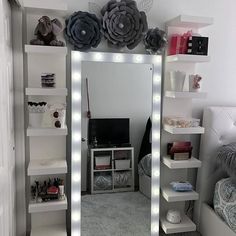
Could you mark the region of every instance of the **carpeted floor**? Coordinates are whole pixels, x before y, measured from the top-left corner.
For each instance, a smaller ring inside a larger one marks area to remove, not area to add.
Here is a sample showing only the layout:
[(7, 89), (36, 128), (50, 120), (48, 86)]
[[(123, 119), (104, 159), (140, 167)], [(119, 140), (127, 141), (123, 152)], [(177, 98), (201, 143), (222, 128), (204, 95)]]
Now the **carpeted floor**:
[(127, 192), (125, 193), (99, 194), (95, 195), (88, 195), (82, 196), (82, 236), (150, 236), (150, 225), (151, 221), (150, 200), (138, 192)]

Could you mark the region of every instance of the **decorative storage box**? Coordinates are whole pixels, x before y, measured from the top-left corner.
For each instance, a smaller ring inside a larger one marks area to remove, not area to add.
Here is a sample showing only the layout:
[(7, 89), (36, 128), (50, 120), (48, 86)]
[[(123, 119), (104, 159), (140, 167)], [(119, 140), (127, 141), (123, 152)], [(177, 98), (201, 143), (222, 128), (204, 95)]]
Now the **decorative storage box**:
[(43, 73), (41, 76), (41, 86), (44, 88), (55, 88), (55, 74), (53, 73)]
[(172, 126), (178, 128), (182, 128), (199, 127), (200, 125), (200, 119), (190, 118), (181, 117), (167, 116), (169, 117), (164, 117), (164, 124)]
[(29, 126), (38, 128), (41, 127), (42, 127), (43, 119), (47, 106), (47, 103), (45, 102), (28, 102), (29, 118)]
[(115, 169), (129, 169), (130, 167), (131, 161), (129, 160), (115, 160)]
[(129, 187), (131, 184), (132, 176), (130, 171), (116, 171), (114, 174), (114, 184), (115, 188), (122, 188)]
[(95, 169), (110, 169), (111, 167), (111, 156), (95, 156)]
[(209, 41), (208, 37), (194, 36), (193, 36), (189, 38), (188, 44), (188, 48), (187, 52), (188, 54), (199, 55), (208, 55), (208, 41)]

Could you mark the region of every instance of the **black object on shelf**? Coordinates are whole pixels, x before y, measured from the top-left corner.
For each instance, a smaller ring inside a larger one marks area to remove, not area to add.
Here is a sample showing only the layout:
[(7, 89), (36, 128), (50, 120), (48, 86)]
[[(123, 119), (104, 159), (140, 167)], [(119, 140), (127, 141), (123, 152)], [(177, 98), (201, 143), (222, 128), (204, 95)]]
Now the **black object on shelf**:
[(190, 36), (188, 43), (188, 47), (187, 54), (198, 55), (203, 55), (207, 56), (208, 54), (208, 44), (209, 38), (207, 37), (196, 36), (192, 36), (191, 38)]

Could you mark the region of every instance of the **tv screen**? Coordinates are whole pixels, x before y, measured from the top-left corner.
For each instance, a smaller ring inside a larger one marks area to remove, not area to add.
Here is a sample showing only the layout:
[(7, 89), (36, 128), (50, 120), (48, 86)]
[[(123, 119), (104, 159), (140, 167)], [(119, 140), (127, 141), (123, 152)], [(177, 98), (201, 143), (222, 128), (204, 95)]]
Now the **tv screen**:
[(89, 122), (89, 128), (88, 132), (89, 140), (89, 145), (93, 144), (94, 139), (96, 138), (98, 146), (99, 145), (117, 145), (128, 144), (130, 143), (129, 130), (129, 119), (127, 118), (114, 118), (108, 119), (90, 119)]

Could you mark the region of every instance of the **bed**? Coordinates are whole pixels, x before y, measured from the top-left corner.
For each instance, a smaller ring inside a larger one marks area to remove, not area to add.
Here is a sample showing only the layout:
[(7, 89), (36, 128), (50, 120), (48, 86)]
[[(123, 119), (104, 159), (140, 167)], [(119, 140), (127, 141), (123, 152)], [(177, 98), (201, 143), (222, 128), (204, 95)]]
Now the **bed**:
[(227, 177), (224, 172), (217, 168), (216, 161), (216, 152), (218, 148), (225, 144), (228, 144), (236, 141), (236, 107), (210, 107), (205, 109), (204, 114), (203, 121), (203, 125), (205, 128), (205, 134), (201, 137), (200, 159), (202, 162), (202, 168), (198, 171), (197, 186), (197, 190), (199, 193), (199, 200), (195, 204), (194, 217), (197, 224), (199, 230), (203, 236), (236, 236), (236, 234), (216, 213), (213, 208), (213, 199), (215, 188), (216, 183), (223, 178)]

